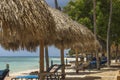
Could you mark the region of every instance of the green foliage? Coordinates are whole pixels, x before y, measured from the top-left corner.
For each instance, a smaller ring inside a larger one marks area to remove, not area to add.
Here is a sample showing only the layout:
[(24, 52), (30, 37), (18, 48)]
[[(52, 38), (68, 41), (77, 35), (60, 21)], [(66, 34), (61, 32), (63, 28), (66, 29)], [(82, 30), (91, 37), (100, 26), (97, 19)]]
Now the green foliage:
[(69, 50), (68, 54), (69, 56), (73, 56), (74, 53), (75, 55), (75, 51), (71, 49), (72, 50)]
[(90, 1), (89, 3), (88, 0), (77, 0), (75, 1), (70, 1), (68, 5), (64, 8), (64, 12), (68, 14), (72, 19), (77, 21), (82, 24), (89, 27), (88, 28), (92, 29), (91, 30), (93, 29), (92, 24), (93, 26), (92, 18), (93, 20), (92, 15), (92, 4), (90, 5), (88, 4), (93, 2)]
[(114, 0), (113, 7), (112, 21), (112, 25), (111, 30), (112, 28), (111, 33), (111, 37), (112, 41), (117, 42), (115, 43), (120, 43), (120, 26), (119, 28), (120, 24), (120, 13), (119, 15), (120, 11), (120, 5), (119, 7), (120, 3), (120, 0)]
[[(68, 14), (72, 19), (77, 21), (82, 24), (86, 26), (92, 31), (93, 31), (93, 4), (92, 0), (72, 0), (74, 1), (70, 1), (68, 5), (64, 8), (64, 12)], [(106, 40), (107, 32), (108, 22), (109, 18), (110, 6), (110, 0), (97, 0), (96, 7), (96, 15), (97, 21), (96, 19), (97, 25), (97, 35), (99, 36), (104, 40)], [(120, 43), (120, 26), (119, 28), (120, 24), (120, 0), (113, 0), (113, 11), (112, 18), (110, 36), (111, 43), (116, 42), (116, 43)]]

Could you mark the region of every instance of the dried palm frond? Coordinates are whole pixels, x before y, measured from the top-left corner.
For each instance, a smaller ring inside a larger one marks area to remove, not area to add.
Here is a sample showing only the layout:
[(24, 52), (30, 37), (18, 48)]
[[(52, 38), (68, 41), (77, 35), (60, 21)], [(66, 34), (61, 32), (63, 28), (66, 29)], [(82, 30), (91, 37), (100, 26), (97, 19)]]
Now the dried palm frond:
[[(56, 25), (56, 32), (55, 36), (56, 36), (55, 44), (58, 48), (62, 48), (62, 47), (66, 48), (70, 48), (74, 46), (75, 48), (75, 46), (77, 47), (79, 47), (77, 46), (82, 47), (82, 49), (89, 46), (91, 48), (93, 45), (93, 49), (92, 50), (96, 49), (95, 48), (93, 44), (97, 41), (95, 38), (94, 34), (86, 27), (74, 21), (67, 15), (63, 13), (58, 10), (54, 9), (50, 7), (47, 9), (49, 9), (51, 13), (54, 18)], [(99, 42), (97, 42), (97, 49), (99, 45), (100, 48)], [(89, 44), (90, 43), (92, 44)]]
[(48, 9), (48, 7), (44, 0), (0, 0), (0, 21), (2, 22), (2, 26), (3, 32), (9, 35), (16, 35), (20, 38), (24, 36), (24, 35), (28, 36), (30, 35), (31, 37), (31, 35), (35, 37), (35, 38), (39, 40), (41, 39), (45, 39), (43, 40), (50, 38), (48, 39), (53, 39), (51, 35), (53, 35), (55, 31), (55, 24), (53, 19)]

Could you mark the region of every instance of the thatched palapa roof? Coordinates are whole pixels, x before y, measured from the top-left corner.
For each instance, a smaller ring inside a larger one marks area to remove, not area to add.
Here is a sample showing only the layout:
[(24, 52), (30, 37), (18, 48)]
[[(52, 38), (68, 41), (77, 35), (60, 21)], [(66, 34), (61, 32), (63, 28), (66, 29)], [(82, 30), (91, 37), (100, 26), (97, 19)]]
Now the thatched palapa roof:
[(101, 47), (102, 48), (100, 44), (96, 39), (94, 42), (85, 42), (83, 47), (81, 47), (79, 43), (75, 45), (75, 48), (79, 49), (81, 52), (95, 52), (97, 49), (97, 51), (101, 51)]
[[(52, 16), (54, 19), (56, 26), (57, 27), (52, 26), (54, 27), (53, 31), (54, 33), (54, 37), (55, 39), (54, 40), (50, 39), (47, 35), (48, 38), (46, 39), (44, 38), (46, 46), (48, 44), (55, 44), (58, 48), (65, 47), (63, 48), (68, 48), (75, 47), (75, 44), (78, 48), (78, 46), (83, 48), (84, 50), (85, 46), (88, 48), (92, 48), (90, 47), (92, 46), (88, 47), (89, 44), (90, 46), (89, 42), (94, 42), (95, 40), (93, 33), (84, 26), (74, 21), (65, 14), (57, 10), (50, 7), (49, 6), (49, 11), (52, 15)], [(32, 50), (32, 49), (34, 50), (39, 44), (39, 39), (37, 37), (40, 35), (34, 35), (30, 33), (32, 32), (31, 29), (27, 29), (27, 27), (21, 34), (17, 34), (15, 30), (14, 35), (12, 34), (13, 35), (9, 34), (6, 34), (6, 31), (3, 31), (4, 33), (3, 37), (4, 36), (5, 36), (3, 41), (6, 41), (2, 43), (3, 47), (7, 48), (11, 47), (11, 43), (14, 50), (15, 49), (20, 49), (20, 47), (24, 49), (24, 48), (28, 50)], [(37, 29), (34, 29), (34, 32), (41, 32)], [(7, 39), (9, 36), (10, 38), (7, 41)], [(49, 33), (49, 29), (48, 32), (49, 36), (50, 35)], [(42, 32), (41, 33), (42, 35)], [(87, 42), (87, 45), (86, 44)]]
[[(51, 34), (52, 36), (54, 32), (55, 25), (54, 21), (47, 7), (48, 7), (44, 0), (0, 0), (0, 23), (2, 24), (2, 28), (4, 33), (4, 36), (9, 35), (9, 36), (13, 35), (16, 36), (16, 34), (18, 38), (22, 40), (22, 39), (27, 42), (27, 41), (29, 37), (33, 37), (39, 40), (42, 39), (46, 40), (47, 38), (52, 39), (52, 38)], [(27, 39), (24, 39), (25, 38)]]
[(55, 32), (55, 25), (53, 17), (52, 18), (50, 11), (49, 13), (48, 7), (45, 1), (43, 0), (0, 0), (0, 24), (1, 28), (0, 29), (2, 32), (2, 37), (1, 41), (2, 41), (1, 45), (5, 48), (9, 50), (9, 49), (16, 50), (21, 49), (25, 49), (23, 48), (30, 50), (35, 50), (36, 46), (38, 46), (41, 39), (45, 40), (47, 45), (49, 41), (53, 41), (54, 36), (52, 36)]
[[(80, 44), (76, 46), (83, 47), (87, 46), (85, 47), (89, 46), (87, 45), (85, 43), (89, 44), (90, 42), (92, 45), (88, 47), (90, 47), (90, 48), (94, 45), (92, 43), (94, 43), (96, 40), (93, 34), (89, 29), (82, 25), (74, 21), (67, 15), (63, 13), (58, 10), (54, 9), (50, 7), (49, 8), (49, 9), (51, 13), (55, 20), (56, 26), (56, 35), (57, 33), (56, 37), (57, 36), (55, 41), (55, 45), (60, 48), (64, 47), (65, 48), (70, 48), (76, 45), (76, 44)], [(99, 45), (99, 43), (96, 44)]]

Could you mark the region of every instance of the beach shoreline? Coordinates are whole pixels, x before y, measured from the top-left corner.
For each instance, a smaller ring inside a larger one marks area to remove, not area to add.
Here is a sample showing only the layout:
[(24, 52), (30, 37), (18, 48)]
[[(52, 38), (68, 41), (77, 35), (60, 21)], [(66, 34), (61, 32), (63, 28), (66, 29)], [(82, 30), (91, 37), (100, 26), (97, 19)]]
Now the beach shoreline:
[(30, 69), (32, 70), (27, 70), (18, 72), (10, 73), (10, 76), (16, 76), (29, 74), (31, 72), (38, 71), (40, 69)]

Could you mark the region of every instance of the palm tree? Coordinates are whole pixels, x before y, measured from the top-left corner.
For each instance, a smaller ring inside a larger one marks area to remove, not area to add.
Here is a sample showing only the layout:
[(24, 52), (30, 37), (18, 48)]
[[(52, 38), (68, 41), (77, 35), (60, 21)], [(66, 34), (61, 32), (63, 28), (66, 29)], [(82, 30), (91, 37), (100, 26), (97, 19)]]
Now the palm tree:
[(59, 9), (58, 3), (57, 0), (55, 0), (55, 8), (58, 9)]
[(115, 60), (116, 63), (118, 59), (118, 46), (119, 46), (117, 42), (115, 45), (116, 49)]
[[(94, 25), (94, 33), (96, 39), (97, 37), (97, 33), (96, 29), (97, 31), (96, 18), (96, 0), (93, 0), (93, 13)], [(100, 67), (99, 62), (99, 58), (97, 50), (96, 51), (97, 64), (97, 68), (99, 71)]]
[(110, 29), (111, 25), (112, 13), (112, 0), (110, 0), (110, 8), (109, 19), (107, 32), (107, 66), (110, 67)]

